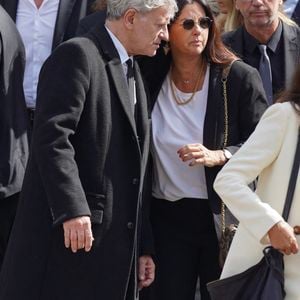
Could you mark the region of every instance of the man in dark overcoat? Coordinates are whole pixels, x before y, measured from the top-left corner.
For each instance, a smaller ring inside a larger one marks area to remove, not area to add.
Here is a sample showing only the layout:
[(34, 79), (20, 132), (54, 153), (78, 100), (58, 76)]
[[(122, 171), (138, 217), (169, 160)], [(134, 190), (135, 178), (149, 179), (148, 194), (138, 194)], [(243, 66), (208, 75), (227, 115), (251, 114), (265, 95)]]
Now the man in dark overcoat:
[(27, 116), (23, 88), (22, 82), (24, 74), (25, 56), (24, 47), (19, 34), (13, 22), (0, 4), (0, 269), (4, 257), (12, 225), (14, 220), (25, 170), (28, 154), (27, 129)]
[(177, 8), (175, 0), (108, 0), (107, 6), (108, 17), (104, 25), (95, 28), (83, 37), (72, 39), (59, 46), (42, 67), (38, 90), (36, 117), (33, 133), (31, 153), (26, 173), (19, 207), (0, 279), (0, 299), (13, 300), (132, 300), (138, 298), (138, 289), (150, 285), (154, 278), (154, 266), (151, 256), (152, 248), (143, 193), (144, 180), (149, 149), (149, 122), (143, 82), (133, 56), (139, 54), (153, 56), (162, 40), (168, 40), (167, 24)]

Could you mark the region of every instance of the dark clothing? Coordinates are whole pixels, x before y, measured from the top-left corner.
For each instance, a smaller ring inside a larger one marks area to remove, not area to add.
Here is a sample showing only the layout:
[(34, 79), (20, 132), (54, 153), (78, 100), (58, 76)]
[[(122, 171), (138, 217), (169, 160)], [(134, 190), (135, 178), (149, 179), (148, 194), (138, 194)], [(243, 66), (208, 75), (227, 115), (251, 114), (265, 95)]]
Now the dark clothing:
[(291, 19), (297, 23), (299, 27), (300, 25), (300, 1), (298, 1), (293, 13), (291, 17)]
[[(285, 76), (284, 63), (282, 59), (283, 55), (283, 47), (282, 26), (281, 22), (279, 26), (267, 44), (267, 53), (269, 57), (271, 65), (272, 74), (272, 78), (273, 94), (274, 95), (283, 89), (284, 85)], [(244, 62), (258, 69), (259, 69), (259, 64), (261, 57), (261, 53), (258, 47), (260, 43), (243, 28), (243, 42), (245, 45), (245, 49), (243, 57)]]
[[(206, 287), (206, 283), (217, 279), (220, 275), (220, 269), (218, 261), (219, 248), (217, 237), (214, 226), (213, 216), (207, 199), (197, 199), (185, 198), (174, 202), (158, 199), (153, 199), (152, 206), (151, 220), (152, 220), (156, 251), (155, 260), (157, 266), (156, 271), (156, 278), (151, 292), (151, 299), (160, 300), (172, 299), (173, 300), (195, 300), (195, 295), (196, 287), (198, 276), (200, 279), (201, 300), (210, 300)], [(171, 276), (172, 280), (168, 280)]]
[[(268, 49), (267, 51), (271, 62), (272, 74), (273, 90), (274, 94), (290, 85), (293, 74), (297, 65), (300, 63), (300, 29), (295, 26), (291, 26), (281, 22), (278, 28), (268, 43)], [(223, 42), (228, 46), (242, 59), (248, 64), (257, 69), (259, 64), (260, 54), (259, 50), (257, 48), (258, 41), (253, 37), (247, 33), (244, 27), (239, 27), (237, 30), (223, 34)]]
[[(138, 138), (133, 113), (130, 109), (128, 88), (120, 58), (106, 30), (103, 26), (89, 32), (85, 37), (72, 39), (57, 47), (42, 68), (38, 90), (38, 95), (32, 143), (32, 151), (25, 178), (18, 213), (0, 279), (0, 299), (21, 300), (26, 294), (26, 299), (35, 300), (99, 299), (120, 300), (125, 299), (131, 272), (136, 266), (136, 256), (140, 254), (152, 253), (151, 245), (141, 242), (141, 232), (146, 226), (142, 213), (145, 204), (142, 200), (143, 182), (148, 157), (149, 137), (149, 123), (146, 104), (146, 97), (138, 67), (135, 63), (136, 90), (140, 133)], [(63, 222), (79, 216), (91, 216), (93, 234), (95, 239), (90, 252), (79, 251), (76, 255), (64, 246)], [(143, 231), (143, 240), (151, 240), (148, 232)], [(138, 285), (134, 282), (133, 289)]]
[(0, 204), (0, 270), (2, 265), (4, 257), (8, 243), (11, 231), (15, 217), (19, 199), (19, 193), (17, 193), (13, 195), (3, 199), (1, 199)]
[(26, 132), (28, 123), (22, 82), (24, 73), (25, 57), (24, 47), (19, 34), (16, 29), (15, 25), (0, 5), (0, 99), (0, 200), (20, 192), (28, 156), (28, 148)]
[[(91, 5), (95, 0), (60, 0), (56, 22), (55, 27), (52, 45), (52, 49), (56, 48), (59, 44), (75, 36), (76, 34), (76, 30), (81, 19), (91, 12)], [(13, 20), (16, 21), (17, 12), (19, 0), (0, 0), (0, 4), (4, 7)]]
[(103, 11), (98, 11), (91, 14), (87, 16), (81, 20), (77, 29), (77, 35), (80, 36), (86, 33), (92, 28), (96, 26), (100, 26), (105, 22), (106, 16), (106, 10), (101, 10)]
[(25, 58), (24, 48), (20, 37), (15, 25), (3, 8), (0, 5), (0, 268), (1, 266), (15, 215), (18, 201), (18, 197), (22, 184), (28, 156), (27, 125), (27, 119), (25, 102), (22, 83), (23, 81)]

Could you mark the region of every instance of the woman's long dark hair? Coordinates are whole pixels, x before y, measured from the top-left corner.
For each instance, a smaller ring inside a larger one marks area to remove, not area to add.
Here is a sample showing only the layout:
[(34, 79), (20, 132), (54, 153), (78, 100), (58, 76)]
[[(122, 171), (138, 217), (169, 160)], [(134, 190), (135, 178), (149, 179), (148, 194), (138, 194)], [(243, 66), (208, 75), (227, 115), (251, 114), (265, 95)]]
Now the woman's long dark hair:
[[(180, 16), (182, 10), (187, 4), (198, 3), (204, 9), (206, 16), (213, 20), (213, 21), (209, 29), (208, 41), (203, 53), (209, 63), (210, 62), (222, 65), (227, 65), (233, 61), (237, 59), (236, 55), (227, 48), (222, 42), (220, 32), (215, 23), (213, 14), (210, 8), (207, 3), (203, 0), (177, 0), (178, 10), (173, 20), (173, 21)], [(170, 25), (172, 27), (172, 21)]]
[(298, 64), (297, 68), (294, 74), (293, 79), (289, 88), (282, 92), (279, 96), (276, 102), (282, 103), (285, 102), (291, 102), (291, 103), (294, 107), (296, 111), (300, 114), (300, 64)]

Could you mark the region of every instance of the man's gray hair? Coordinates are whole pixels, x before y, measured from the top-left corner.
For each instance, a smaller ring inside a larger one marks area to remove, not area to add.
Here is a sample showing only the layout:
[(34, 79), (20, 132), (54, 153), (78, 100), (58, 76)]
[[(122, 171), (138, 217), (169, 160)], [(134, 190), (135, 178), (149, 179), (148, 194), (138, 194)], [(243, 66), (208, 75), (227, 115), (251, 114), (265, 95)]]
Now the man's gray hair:
[(142, 13), (145, 13), (157, 8), (164, 6), (168, 9), (170, 16), (170, 18), (173, 18), (174, 14), (178, 11), (176, 0), (107, 0), (107, 14), (109, 19), (117, 19), (121, 17), (128, 9), (132, 8)]

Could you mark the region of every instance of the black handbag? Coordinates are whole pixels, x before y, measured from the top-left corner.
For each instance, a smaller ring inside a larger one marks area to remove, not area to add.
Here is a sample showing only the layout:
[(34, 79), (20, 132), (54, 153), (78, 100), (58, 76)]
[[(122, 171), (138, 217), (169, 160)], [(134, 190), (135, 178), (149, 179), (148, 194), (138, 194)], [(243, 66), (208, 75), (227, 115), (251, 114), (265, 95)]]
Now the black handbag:
[[(277, 250), (270, 246), (263, 249), (263, 258), (255, 265), (249, 268), (245, 271), (236, 275), (219, 280), (214, 281), (207, 284), (208, 291), (212, 300), (281, 300), (285, 298), (284, 281), (284, 269), (283, 254)], [(284, 220), (288, 219), (290, 209), (293, 197), (299, 170), (300, 156), (300, 129), (299, 127), (298, 136), (298, 141), (294, 161), (283, 211), (282, 215)]]

